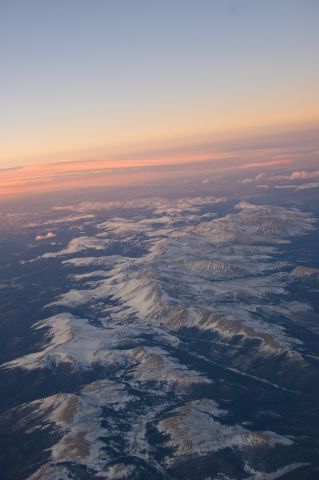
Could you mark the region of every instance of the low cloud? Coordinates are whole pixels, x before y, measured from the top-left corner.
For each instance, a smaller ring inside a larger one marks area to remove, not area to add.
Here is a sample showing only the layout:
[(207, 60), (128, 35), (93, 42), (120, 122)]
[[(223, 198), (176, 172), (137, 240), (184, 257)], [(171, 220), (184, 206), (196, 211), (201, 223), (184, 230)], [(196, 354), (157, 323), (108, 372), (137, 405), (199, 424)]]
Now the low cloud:
[(319, 170), (314, 171), (296, 170), (287, 175), (280, 175), (269, 177), (267, 178), (270, 180), (289, 180), (287, 181), (293, 180), (291, 181), (299, 180), (303, 180), (314, 179), (319, 178)]
[(50, 231), (45, 234), (40, 234), (36, 235), (35, 240), (38, 241), (44, 240), (47, 239), (53, 238), (57, 235), (55, 233)]
[(263, 179), (266, 179), (270, 181), (275, 181), (282, 180), (287, 181), (306, 180), (319, 178), (319, 170), (314, 171), (296, 170), (288, 174), (284, 175), (276, 175), (274, 176), (268, 175), (262, 172), (254, 177), (242, 179), (238, 181), (243, 184), (248, 184), (252, 183), (257, 182)]
[(310, 179), (319, 178), (319, 170), (311, 172), (307, 171), (296, 171), (292, 172), (289, 178), (289, 179), (293, 180), (300, 179)]
[(308, 183), (300, 185), (278, 185), (274, 187), (277, 189), (293, 189), (298, 191), (303, 190), (305, 190), (319, 188), (319, 182), (310, 182), (312, 183)]
[(256, 177), (250, 178), (245, 178), (241, 180), (240, 179), (240, 183), (245, 184), (253, 183), (253, 182), (262, 180), (263, 179), (267, 178), (267, 175), (263, 172), (260, 173), (255, 176)]

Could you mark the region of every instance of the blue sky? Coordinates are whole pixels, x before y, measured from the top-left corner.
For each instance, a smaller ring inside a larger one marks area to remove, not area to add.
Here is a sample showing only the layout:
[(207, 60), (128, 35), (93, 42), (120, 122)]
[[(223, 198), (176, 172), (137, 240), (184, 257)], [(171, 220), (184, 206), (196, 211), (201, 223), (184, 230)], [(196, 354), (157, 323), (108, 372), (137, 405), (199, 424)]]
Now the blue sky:
[(319, 2), (314, 0), (251, 1), (247, 0), (85, 0), (0, 0), (0, 50), (2, 62), (1, 100), (4, 110), (0, 126), (3, 146), (0, 163), (3, 167), (58, 158), (74, 159), (91, 154), (126, 151), (139, 145), (167, 145), (195, 140), (223, 133), (296, 124), (304, 125), (319, 120), (319, 96), (318, 92), (319, 78), (318, 49), (319, 45)]

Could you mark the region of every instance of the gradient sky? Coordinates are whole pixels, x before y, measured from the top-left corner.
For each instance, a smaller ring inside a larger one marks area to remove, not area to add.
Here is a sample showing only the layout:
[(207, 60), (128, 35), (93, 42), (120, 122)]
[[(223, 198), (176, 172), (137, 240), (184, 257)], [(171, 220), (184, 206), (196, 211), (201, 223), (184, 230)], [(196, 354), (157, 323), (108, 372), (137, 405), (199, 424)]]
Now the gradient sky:
[(43, 162), (95, 159), (153, 148), (163, 148), (200, 142), (206, 139), (257, 131), (265, 131), (319, 124), (319, 0), (6, 0), (0, 0), (1, 115), (0, 122), (1, 149), (0, 168)]

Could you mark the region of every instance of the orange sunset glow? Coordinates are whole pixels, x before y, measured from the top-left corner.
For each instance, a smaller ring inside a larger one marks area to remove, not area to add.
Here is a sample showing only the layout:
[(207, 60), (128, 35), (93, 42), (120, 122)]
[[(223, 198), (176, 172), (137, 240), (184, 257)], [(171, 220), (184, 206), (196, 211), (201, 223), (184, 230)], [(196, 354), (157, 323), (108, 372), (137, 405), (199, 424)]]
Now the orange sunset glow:
[[(43, 193), (63, 190), (99, 187), (117, 187), (129, 185), (140, 185), (144, 183), (181, 177), (186, 174), (210, 174), (217, 175), (221, 173), (235, 170), (274, 167), (288, 165), (292, 163), (287, 152), (283, 159), (270, 159), (278, 153), (278, 149), (270, 148), (261, 150), (246, 150), (234, 153), (230, 151), (189, 153), (190, 154), (171, 153), (170, 155), (145, 158), (123, 159), (74, 162), (66, 162), (32, 165), (2, 171), (0, 190), (0, 198), (19, 196), (31, 193)], [(264, 160), (254, 161), (257, 156), (265, 158)], [(314, 152), (310, 151), (306, 154), (311, 157)], [(251, 161), (247, 161), (250, 157)]]

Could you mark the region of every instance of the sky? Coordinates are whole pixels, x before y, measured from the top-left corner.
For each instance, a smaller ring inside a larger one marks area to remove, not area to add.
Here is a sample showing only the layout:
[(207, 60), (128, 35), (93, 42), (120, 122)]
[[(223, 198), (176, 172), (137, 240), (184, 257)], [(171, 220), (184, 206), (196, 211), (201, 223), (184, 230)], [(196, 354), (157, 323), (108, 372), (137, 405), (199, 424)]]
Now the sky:
[[(264, 133), (305, 130), (319, 125), (319, 64), (318, 60), (319, 38), (319, 2), (315, 0), (28, 0), (0, 0), (0, 101), (2, 113), (0, 117), (0, 169), (54, 162), (111, 161), (114, 168), (129, 158), (145, 157), (147, 151), (157, 152), (157, 158), (164, 157), (162, 153), (180, 150), (189, 159), (193, 146)], [(194, 159), (198, 158), (198, 148)]]

